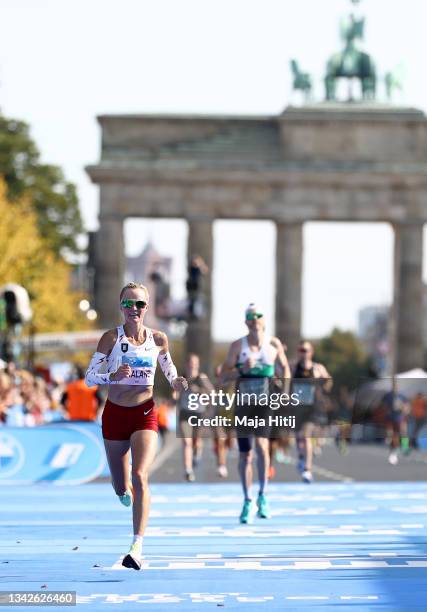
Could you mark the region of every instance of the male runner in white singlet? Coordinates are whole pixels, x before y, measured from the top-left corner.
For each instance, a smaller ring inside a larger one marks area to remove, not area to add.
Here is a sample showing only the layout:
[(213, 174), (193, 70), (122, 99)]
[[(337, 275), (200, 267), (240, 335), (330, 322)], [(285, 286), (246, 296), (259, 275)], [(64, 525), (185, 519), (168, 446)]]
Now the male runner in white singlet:
[[(284, 378), (290, 380), (290, 371), (287, 359), (281, 342), (277, 338), (266, 335), (264, 315), (252, 302), (245, 311), (245, 321), (249, 331), (248, 335), (233, 342), (230, 347), (227, 358), (223, 366), (222, 375), (223, 382), (236, 380), (236, 388), (240, 394), (268, 394), (269, 383), (274, 376), (276, 365), (280, 368)], [(239, 471), (244, 497), (244, 501), (240, 519), (241, 524), (252, 522), (256, 509), (251, 496), (252, 474), (252, 441), (255, 436), (255, 444), (259, 484), (259, 492), (257, 500), (258, 518), (269, 518), (270, 513), (265, 491), (267, 482), (269, 466), (269, 450), (268, 429), (264, 427), (261, 433), (247, 428), (243, 438), (237, 430), (239, 450)], [(262, 409), (258, 406), (236, 405), (235, 414), (240, 415), (248, 414), (253, 415), (261, 413), (266, 416), (270, 408)]]

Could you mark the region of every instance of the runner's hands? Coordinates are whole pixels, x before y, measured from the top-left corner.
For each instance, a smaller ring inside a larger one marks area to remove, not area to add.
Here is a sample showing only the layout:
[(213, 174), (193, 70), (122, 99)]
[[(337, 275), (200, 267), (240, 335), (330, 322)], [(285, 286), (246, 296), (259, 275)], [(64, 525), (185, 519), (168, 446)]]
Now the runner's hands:
[(176, 391), (184, 391), (188, 389), (188, 383), (184, 376), (179, 376), (172, 381), (172, 388)]
[(256, 366), (257, 362), (253, 357), (249, 357), (244, 363), (244, 367), (246, 371), (248, 371)]
[(132, 373), (132, 370), (129, 364), (122, 364), (115, 373), (111, 376), (110, 380), (117, 381), (119, 381), (126, 378), (130, 378)]

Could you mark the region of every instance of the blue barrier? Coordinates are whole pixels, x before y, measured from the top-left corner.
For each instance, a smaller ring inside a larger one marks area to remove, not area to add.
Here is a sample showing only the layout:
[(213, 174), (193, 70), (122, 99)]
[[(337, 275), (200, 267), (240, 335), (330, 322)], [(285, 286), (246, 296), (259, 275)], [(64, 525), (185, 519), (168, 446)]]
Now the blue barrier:
[(98, 477), (109, 475), (102, 438), (100, 426), (95, 423), (79, 422), (65, 422), (30, 428), (5, 427), (0, 429), (0, 484), (26, 484), (40, 482), (51, 482), (59, 485), (75, 485), (91, 481)]

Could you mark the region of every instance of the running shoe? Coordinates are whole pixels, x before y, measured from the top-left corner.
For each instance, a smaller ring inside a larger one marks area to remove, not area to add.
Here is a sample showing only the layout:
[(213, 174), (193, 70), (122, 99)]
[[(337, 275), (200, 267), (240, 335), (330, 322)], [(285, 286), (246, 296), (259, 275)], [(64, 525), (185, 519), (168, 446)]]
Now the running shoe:
[(221, 465), (219, 466), (218, 467), (218, 471), (217, 469), (218, 475), (222, 478), (227, 478), (228, 474), (228, 471), (226, 466), (225, 465)]
[(188, 482), (194, 482), (195, 480), (195, 475), (193, 471), (190, 471), (186, 473), (185, 477)]
[(131, 546), (127, 555), (123, 558), (122, 564), (124, 567), (136, 570), (141, 570), (142, 563), (141, 560), (140, 546), (135, 541)]
[(251, 500), (246, 500), (243, 505), (242, 511), (240, 515), (240, 523), (245, 524), (252, 523), (255, 512), (255, 505), (253, 501)]
[(131, 506), (131, 505), (133, 501), (133, 496), (131, 491), (127, 490), (123, 495), (120, 495), (118, 496), (120, 501), (123, 505), (127, 507)]
[(271, 517), (268, 500), (264, 494), (259, 494), (257, 501), (257, 508), (258, 506), (257, 516), (260, 518), (267, 519)]
[(309, 484), (313, 482), (313, 477), (312, 472), (308, 470), (304, 470), (301, 475), (303, 482)]
[(289, 458), (284, 452), (279, 449), (279, 450), (276, 451), (276, 461), (281, 464), (289, 463)]
[(397, 465), (399, 458), (398, 460), (398, 456), (397, 452), (391, 452), (389, 455), (388, 460), (391, 465)]

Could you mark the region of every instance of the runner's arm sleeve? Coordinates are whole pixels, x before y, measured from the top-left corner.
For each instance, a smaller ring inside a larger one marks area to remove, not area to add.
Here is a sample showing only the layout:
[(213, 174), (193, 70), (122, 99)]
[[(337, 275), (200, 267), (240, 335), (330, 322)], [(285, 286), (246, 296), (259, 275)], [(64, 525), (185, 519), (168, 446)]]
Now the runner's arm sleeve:
[(171, 386), (173, 381), (178, 377), (177, 369), (172, 360), (169, 351), (164, 354), (159, 353), (158, 357), (158, 361), (165, 376)]
[(85, 375), (85, 382), (88, 387), (94, 386), (102, 384), (110, 384), (110, 378), (112, 373), (101, 373), (101, 369), (103, 365), (107, 363), (107, 355), (96, 351), (93, 355)]

